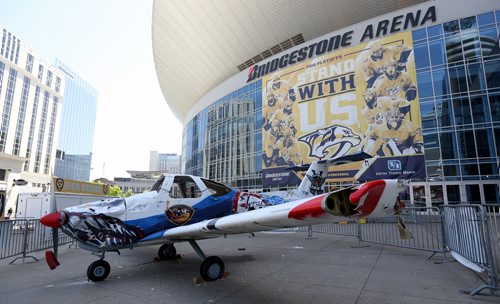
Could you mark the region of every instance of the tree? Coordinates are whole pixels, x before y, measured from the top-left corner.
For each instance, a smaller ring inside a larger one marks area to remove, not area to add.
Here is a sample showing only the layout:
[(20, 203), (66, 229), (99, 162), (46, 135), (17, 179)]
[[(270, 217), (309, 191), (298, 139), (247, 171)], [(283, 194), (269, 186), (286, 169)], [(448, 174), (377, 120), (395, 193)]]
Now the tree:
[(122, 190), (116, 185), (110, 185), (108, 188), (108, 194), (106, 195), (110, 196), (119, 197), (123, 197)]

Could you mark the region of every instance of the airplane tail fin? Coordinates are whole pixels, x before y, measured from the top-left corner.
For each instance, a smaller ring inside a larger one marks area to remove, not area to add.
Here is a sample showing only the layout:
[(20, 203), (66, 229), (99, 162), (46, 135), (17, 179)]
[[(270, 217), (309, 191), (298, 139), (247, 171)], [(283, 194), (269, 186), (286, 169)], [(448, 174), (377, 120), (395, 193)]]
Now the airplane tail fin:
[(325, 186), (324, 184), (327, 177), (330, 166), (334, 166), (364, 160), (373, 156), (365, 152), (358, 152), (358, 153), (346, 155), (345, 156), (312, 162), (310, 165), (304, 165), (287, 168), (288, 170), (301, 171), (307, 171), (298, 188), (299, 193), (306, 195), (317, 195), (325, 192)]

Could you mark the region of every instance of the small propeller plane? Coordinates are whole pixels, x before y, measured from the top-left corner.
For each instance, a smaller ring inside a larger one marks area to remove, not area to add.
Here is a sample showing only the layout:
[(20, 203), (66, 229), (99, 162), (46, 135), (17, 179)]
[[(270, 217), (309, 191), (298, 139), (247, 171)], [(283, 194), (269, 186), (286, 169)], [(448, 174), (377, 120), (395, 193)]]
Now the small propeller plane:
[[(334, 222), (348, 218), (382, 217), (400, 213), (404, 206), (399, 200), (398, 194), (402, 189), (403, 184), (397, 180), (375, 180), (356, 186), (326, 192), (324, 183), (329, 166), (365, 159), (367, 155), (347, 155), (336, 159), (316, 161), (309, 166), (306, 176), (296, 190), (288, 193), (275, 193), (271, 196), (255, 195), (234, 190), (220, 183), (200, 177), (188, 175), (162, 175), (148, 192), (131, 196), (127, 198), (114, 198), (75, 206), (57, 211), (54, 192), (52, 188), (51, 212), (40, 219), (41, 224), (52, 228), (54, 249), (46, 251), (46, 260), (51, 270), (60, 265), (57, 259), (58, 237), (58, 230), (77, 240), (81, 248), (98, 255), (100, 259), (90, 264), (87, 271), (88, 279), (95, 282), (105, 280), (110, 272), (110, 264), (104, 260), (106, 252), (117, 252), (121, 249), (162, 244), (158, 251), (158, 256), (162, 261), (176, 258), (175, 242), (188, 242), (201, 260), (200, 275), (206, 281), (218, 280), (224, 275), (225, 265), (221, 258), (216, 256), (206, 256), (196, 241), (202, 239), (214, 238), (227, 235), (253, 232)], [(265, 200), (272, 196), (282, 198), (277, 204)]]

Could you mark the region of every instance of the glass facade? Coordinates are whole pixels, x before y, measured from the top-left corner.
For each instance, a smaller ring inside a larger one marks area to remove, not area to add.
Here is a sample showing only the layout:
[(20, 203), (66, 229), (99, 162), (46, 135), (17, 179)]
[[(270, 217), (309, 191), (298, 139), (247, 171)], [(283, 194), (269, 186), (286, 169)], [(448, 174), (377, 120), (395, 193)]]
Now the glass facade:
[[(500, 11), (449, 21), (412, 31), (425, 150), (427, 177), (427, 192), (433, 202), (439, 203), (439, 197), (446, 197), (449, 201), (500, 202), (499, 186), (500, 146), (500, 51), (499, 44), (500, 22)], [(183, 167), (186, 173), (204, 176), (244, 190), (261, 189), (262, 143), (262, 85), (260, 81), (256, 81), (218, 100), (196, 115), (185, 127), (183, 137)]]
[(96, 116), (98, 96), (98, 92), (61, 62), (56, 60), (56, 66), (65, 74), (64, 98), (61, 110), (61, 116), (59, 137), (56, 154), (56, 158), (55, 175), (62, 178), (84, 181), (88, 181), (90, 177), (93, 144)]

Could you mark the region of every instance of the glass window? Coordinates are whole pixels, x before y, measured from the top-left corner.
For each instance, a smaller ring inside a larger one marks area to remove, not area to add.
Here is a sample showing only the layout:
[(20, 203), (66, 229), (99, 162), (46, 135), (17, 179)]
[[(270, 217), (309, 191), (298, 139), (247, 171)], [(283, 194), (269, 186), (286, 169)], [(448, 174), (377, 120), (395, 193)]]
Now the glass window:
[(476, 128), (475, 132), (476, 138), (477, 144), (478, 142), (477, 149), (478, 157), (491, 157), (495, 156), (494, 142), (491, 129), (481, 129), (477, 130)]
[(441, 157), (439, 147), (438, 137), (437, 133), (432, 133), (434, 134), (428, 134), (424, 135), (424, 147), (425, 159), (428, 160), (437, 160), (441, 159)]
[(434, 96), (437, 96), (446, 95), (450, 93), (448, 80), (448, 75), (447, 70), (441, 69), (443, 70), (435, 70), (432, 72), (433, 78)]
[(478, 27), (477, 26), (476, 19), (475, 15), (470, 17), (464, 18), (460, 20), (460, 26), (461, 30), (469, 29)]
[(476, 153), (476, 145), (474, 139), (474, 135), (473, 131), (469, 130), (467, 131), (457, 131), (457, 136), (460, 150), (459, 148), (460, 157), (465, 159), (470, 158), (476, 158), (477, 154)]
[(497, 47), (499, 40), (499, 35), (498, 37), (496, 28), (491, 28), (487, 29), (484, 29), (480, 30), (480, 34), (481, 48), (483, 56), (484, 57), (490, 57), (487, 59), (489, 59), (494, 56), (499, 56), (500, 52), (499, 48)]
[(481, 48), (479, 38), (476, 30), (474, 29), (470, 29), (461, 32), (461, 36), (464, 56), (466, 59), (480, 57), (481, 55)]
[(497, 157), (499, 157), (500, 155), (500, 128), (495, 128), (494, 131), (495, 140), (496, 144), (496, 149)]
[(489, 175), (492, 175), (494, 171), (494, 165), (491, 163), (480, 163), (479, 165), (480, 173), (482, 177), (487, 179)]
[(421, 39), (425, 39), (426, 37), (426, 32), (425, 28), (423, 29), (421, 29), (413, 31), (412, 34), (413, 41), (419, 40)]
[(454, 120), (453, 119), (451, 101), (448, 99), (440, 100), (442, 99), (436, 99), (436, 106), (437, 122), (439, 127), (448, 127), (454, 124)]
[(429, 43), (430, 57), (431, 63), (433, 66), (443, 64), (445, 63), (445, 50), (444, 43), (442, 39), (431, 41)]
[(420, 109), (423, 129), (435, 128), (436, 126), (436, 119), (435, 106), (433, 101), (431, 102), (424, 102), (420, 104)]
[(471, 103), (473, 119), (473, 123), (476, 124), (490, 122), (490, 113), (488, 105), (487, 96), (475, 96), (471, 97)]
[(427, 72), (428, 73), (418, 73), (417, 76), (418, 93), (420, 98), (430, 97), (433, 96), (433, 92), (431, 74)]
[(482, 14), (477, 16), (478, 18), (478, 25), (481, 26), (495, 23), (495, 21), (494, 14), (491, 12), (489, 13)]
[(492, 121), (500, 121), (500, 94), (496, 93), (494, 94), (490, 94), (489, 96), (489, 100), (491, 112), (491, 116)]
[(451, 34), (455, 33), (459, 31), (459, 25), (458, 20), (452, 20), (454, 21), (447, 22), (443, 24), (444, 33), (447, 34)]
[(475, 163), (473, 164), (468, 164), (462, 165), (462, 174), (465, 176), (475, 176), (479, 175), (478, 165)]
[(472, 123), (471, 114), (469, 104), (469, 100), (466, 96), (465, 98), (461, 98), (455, 99), (453, 101), (454, 115), (455, 119), (455, 123), (457, 126), (464, 125), (468, 125)]
[(454, 65), (449, 67), (450, 82), (451, 92), (454, 93), (466, 93), (468, 92), (466, 82), (467, 84), (467, 81), (465, 75), (465, 70), (463, 65)]
[(488, 203), (493, 203), (498, 204), (499, 201), (500, 203), (500, 190), (498, 184), (484, 184), (483, 187), (485, 199), (485, 203), (490, 204)]
[(450, 203), (459, 203), (461, 200), (460, 192), (460, 188), (459, 185), (446, 185), (447, 196), (449, 204)]
[(484, 64), (487, 85), (489, 89), (496, 88), (500, 87), (500, 60), (494, 60), (490, 61), (485, 61)]
[(443, 165), (443, 170), (444, 176), (459, 176), (459, 167), (456, 165)]
[(448, 36), (445, 38), (447, 59), (449, 63), (462, 61), (463, 60), (462, 39), (460, 34), (455, 34), (453, 35)]
[(427, 44), (416, 44), (418, 45), (414, 45), (414, 52), (416, 68), (418, 69), (422, 68), (429, 67), (429, 54), (427, 46)]
[(481, 201), (479, 185), (475, 184), (471, 185), (465, 185), (466, 190), (467, 202), (468, 203), (480, 203)]
[(437, 25), (428, 27), (427, 30), (428, 36), (431, 37), (441, 35), (443, 31), (442, 30), (442, 25), (440, 24)]
[(479, 63), (475, 63), (477, 64), (471, 64), (467, 65), (467, 76), (469, 88), (469, 91), (473, 91), (486, 89), (486, 84), (485, 82), (483, 69), (481, 64)]
[(445, 159), (456, 159), (457, 157), (456, 152), (457, 154), (457, 149), (456, 149), (454, 133), (448, 132), (444, 133), (441, 133), (440, 136), (441, 150), (442, 158)]

